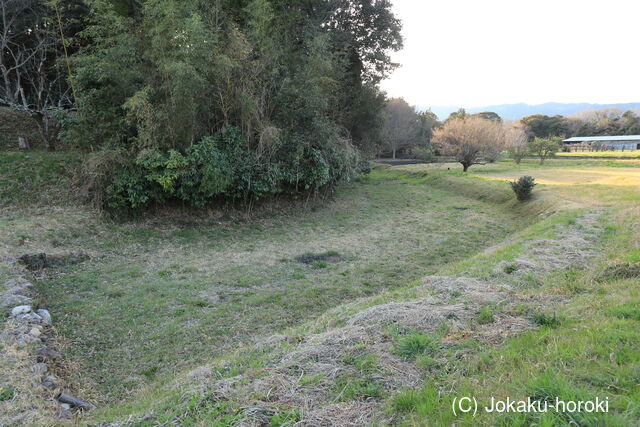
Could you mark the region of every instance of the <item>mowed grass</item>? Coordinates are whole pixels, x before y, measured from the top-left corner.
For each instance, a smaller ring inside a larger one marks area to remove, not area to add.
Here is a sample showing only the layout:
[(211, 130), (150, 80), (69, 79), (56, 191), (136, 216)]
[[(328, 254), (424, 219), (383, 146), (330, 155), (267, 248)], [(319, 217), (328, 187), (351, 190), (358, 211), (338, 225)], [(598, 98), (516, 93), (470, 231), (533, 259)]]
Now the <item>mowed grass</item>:
[[(594, 209), (605, 212), (599, 219), (605, 235), (598, 239), (599, 254), (585, 266), (554, 272), (540, 281), (516, 283), (516, 292), (531, 295), (532, 301), (558, 294), (569, 304), (546, 308), (524, 302), (507, 313), (529, 318), (539, 329), (525, 332), (500, 344), (490, 344), (463, 335), (449, 337), (445, 350), (440, 348), (441, 337), (409, 331), (393, 337), (392, 352), (425, 371), (424, 386), (385, 395), (375, 374), (377, 360), (367, 353), (351, 362), (364, 376), (355, 378), (338, 377), (336, 387), (341, 392), (339, 401), (378, 400), (386, 419), (391, 416), (394, 425), (426, 426), (475, 425), (523, 426), (580, 425), (588, 426), (617, 425), (637, 425), (640, 418), (639, 402), (640, 336), (637, 329), (640, 318), (640, 303), (637, 282), (640, 265), (639, 236), (640, 211), (632, 196), (640, 191), (634, 187), (581, 186), (578, 192), (573, 185), (540, 186), (533, 200), (524, 204), (504, 202), (505, 183), (468, 178), (455, 171), (440, 172), (423, 167), (395, 168), (376, 170), (376, 178), (395, 179), (406, 183), (436, 185), (458, 194), (473, 191), (478, 198), (495, 197), (515, 212), (543, 210), (543, 220), (512, 234), (492, 250), (443, 266), (437, 274), (456, 274), (490, 280), (496, 264), (522, 253), (523, 245), (532, 240), (557, 238), (564, 227), (577, 225), (581, 214)], [(185, 391), (179, 379), (173, 386), (148, 388), (144, 400), (136, 400), (132, 405), (105, 408), (97, 419), (120, 420), (125, 413), (146, 414), (153, 408), (158, 424), (176, 419), (196, 425), (230, 425), (233, 420), (225, 417), (243, 417), (238, 402), (217, 400), (207, 393)], [(488, 405), (491, 398), (536, 399), (553, 401), (557, 397), (564, 400), (610, 399), (610, 414), (549, 413), (545, 414), (489, 414), (481, 411), (479, 415), (452, 413), (452, 400), (463, 396), (474, 396), (483, 405)], [(411, 285), (404, 288), (383, 293), (329, 313), (319, 322), (311, 322), (289, 331), (290, 336), (303, 339), (305, 333), (318, 333), (343, 324), (343, 317), (374, 305), (411, 298)], [(251, 371), (256, 375), (269, 370), (268, 358), (259, 350), (240, 351), (222, 360), (229, 376)], [(475, 320), (479, 324), (498, 322), (495, 314), (504, 314), (499, 306), (485, 305)], [(567, 203), (564, 196), (572, 191), (582, 195)], [(618, 193), (615, 203), (606, 195)]]
[[(531, 318), (541, 327), (508, 340), (503, 345), (483, 348), (472, 357), (461, 360), (451, 359), (448, 364), (432, 371), (431, 376), (422, 388), (402, 391), (389, 399), (387, 411), (398, 417), (398, 425), (467, 426), (485, 425), (508, 426), (540, 425), (621, 426), (637, 425), (640, 420), (640, 291), (636, 269), (640, 260), (637, 252), (640, 230), (635, 225), (640, 217), (640, 209), (622, 205), (620, 210), (607, 220), (602, 254), (584, 270), (564, 272), (541, 286), (534, 294), (566, 294), (567, 289), (574, 289), (573, 300), (549, 313), (530, 313)], [(532, 399), (554, 403), (557, 398), (563, 401), (592, 401), (597, 399), (609, 401), (608, 413), (566, 412), (550, 410), (546, 413), (488, 413), (483, 408), (491, 406), (491, 399), (504, 400), (508, 397), (514, 400)], [(452, 412), (453, 400), (466, 396), (476, 398), (480, 407), (477, 415)], [(608, 273), (614, 269), (629, 272), (635, 278), (619, 278)]]
[[(370, 176), (339, 188), (333, 201), (315, 208), (289, 208), (272, 216), (257, 216), (247, 220), (227, 218), (224, 213), (214, 212), (202, 219), (180, 220), (167, 216), (124, 224), (105, 221), (84, 207), (60, 203), (44, 208), (19, 201), (0, 212), (0, 256), (18, 256), (23, 253), (86, 250), (92, 257), (92, 261), (49, 272), (36, 283), (55, 319), (56, 325), (66, 340), (66, 357), (79, 365), (74, 379), (80, 395), (97, 402), (116, 401), (137, 392), (145, 385), (160, 381), (258, 339), (311, 320), (336, 305), (412, 283), (440, 269), (443, 264), (468, 257), (530, 223), (534, 218), (504, 206), (509, 192), (500, 191), (497, 203), (490, 189), (477, 187), (478, 198), (452, 194), (439, 182), (390, 172), (387, 168), (376, 168)], [(304, 264), (295, 259), (301, 256), (331, 253), (330, 260)], [(20, 163), (20, 170), (28, 176), (30, 170)]]

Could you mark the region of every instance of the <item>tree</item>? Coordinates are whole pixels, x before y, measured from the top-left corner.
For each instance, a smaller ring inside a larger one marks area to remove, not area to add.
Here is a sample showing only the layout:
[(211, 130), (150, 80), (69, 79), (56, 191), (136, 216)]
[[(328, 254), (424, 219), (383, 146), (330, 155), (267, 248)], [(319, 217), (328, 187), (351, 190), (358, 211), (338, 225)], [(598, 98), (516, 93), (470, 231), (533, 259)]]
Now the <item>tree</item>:
[(57, 58), (60, 53), (59, 34), (60, 28), (52, 20), (53, 12), (41, 0), (0, 0), (0, 103), (16, 110), (25, 112), (35, 121), (40, 131), (45, 148), (55, 150), (55, 138), (58, 127), (52, 125), (50, 119), (57, 112), (72, 105), (71, 89), (66, 80), (67, 76), (65, 67)]
[(459, 108), (458, 111), (453, 112), (445, 119), (445, 123), (450, 120), (463, 119), (467, 118), (469, 115), (464, 108)]
[(540, 138), (536, 137), (533, 141), (529, 142), (529, 150), (537, 155), (540, 159), (540, 164), (542, 165), (547, 157), (555, 155), (559, 151), (561, 147), (562, 142), (562, 138), (558, 137), (546, 138)]
[(636, 135), (640, 134), (640, 118), (633, 110), (629, 110), (624, 112), (618, 121), (618, 128), (617, 135)]
[(558, 115), (550, 117), (550, 116), (538, 114), (534, 114), (521, 119), (521, 123), (529, 127), (529, 128), (535, 137), (545, 138), (565, 135), (569, 133), (569, 126), (566, 119), (562, 116)]
[(496, 113), (494, 112), (490, 112), (486, 111), (488, 112), (481, 112), (473, 114), (472, 116), (481, 118), (487, 120), (491, 120), (499, 122), (502, 122), (502, 118)]
[[(327, 35), (332, 57), (339, 58), (340, 75), (335, 82), (333, 118), (342, 127), (347, 130), (355, 146), (362, 151), (371, 153), (377, 151), (381, 142), (382, 124), (386, 98), (379, 89), (378, 84), (399, 66), (391, 60), (390, 52), (397, 51), (403, 46), (400, 20), (393, 14), (392, 3), (388, 0), (310, 0), (305, 8)], [(287, 9), (296, 7), (282, 2)], [(296, 33), (291, 35), (294, 39), (300, 36)]]
[(438, 119), (437, 115), (430, 110), (418, 113), (419, 125), (420, 129), (419, 136), (419, 145), (423, 145), (426, 146), (430, 144), (435, 129), (442, 125)]
[(384, 118), (383, 136), (388, 145), (389, 151), (391, 151), (394, 160), (398, 150), (413, 147), (418, 144), (421, 130), (420, 126), (421, 124), (419, 115), (416, 113), (415, 108), (411, 106), (402, 98), (395, 98), (388, 101), (384, 114)]
[(529, 131), (527, 127), (518, 122), (505, 125), (505, 141), (509, 155), (513, 158), (516, 164), (520, 164), (521, 160), (529, 153)]
[[(172, 186), (155, 193), (158, 182), (147, 178), (165, 174), (154, 169), (175, 168), (190, 151), (202, 156), (187, 176), (199, 176), (198, 168), (208, 168), (210, 158), (225, 159), (232, 183), (218, 194), (220, 199), (227, 197), (250, 203), (266, 195), (322, 192), (357, 172), (361, 152), (369, 156), (380, 148), (385, 97), (378, 84), (395, 66), (389, 54), (401, 47), (400, 22), (394, 15), (389, 0), (306, 0), (298, 3), (285, 0), (91, 0), (91, 24), (80, 34), (88, 41), (74, 58), (74, 79), (78, 88), (77, 112), (72, 129), (75, 140), (90, 141), (99, 147), (116, 147), (132, 159), (120, 172), (135, 182), (150, 182), (144, 199), (160, 202), (177, 195)], [(126, 201), (130, 187), (122, 186), (120, 196)], [(208, 150), (193, 149), (204, 144)], [(154, 170), (151, 175), (141, 170)]]
[(467, 117), (463, 119), (459, 118), (448, 120), (444, 123), (443, 127), (435, 131), (433, 140), (439, 147), (443, 154), (453, 156), (457, 162), (461, 163), (463, 167), (463, 171), (467, 172), (469, 167), (475, 164), (481, 164), (482, 160), (496, 152), (500, 152), (504, 146), (504, 133), (501, 124), (494, 121), (486, 120), (476, 117)]

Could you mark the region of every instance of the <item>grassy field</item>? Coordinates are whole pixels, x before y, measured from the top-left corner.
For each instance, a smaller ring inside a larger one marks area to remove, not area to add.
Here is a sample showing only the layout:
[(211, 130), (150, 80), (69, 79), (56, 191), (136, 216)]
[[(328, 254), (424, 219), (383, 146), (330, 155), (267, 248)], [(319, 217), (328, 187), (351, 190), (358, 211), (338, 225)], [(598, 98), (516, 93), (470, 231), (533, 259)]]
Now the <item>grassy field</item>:
[[(583, 212), (598, 211), (598, 254), (589, 264), (522, 276), (517, 283), (520, 302), (509, 307), (486, 302), (473, 317), (454, 328), (409, 332), (383, 328), (385, 351), (367, 352), (373, 344), (357, 343), (338, 359), (354, 377), (329, 378), (302, 372), (297, 382), (302, 391), (321, 387), (331, 405), (345, 414), (371, 412), (382, 423), (417, 425), (555, 425), (572, 421), (552, 414), (539, 417), (480, 415), (455, 417), (451, 411), (452, 398), (470, 393), (486, 402), (490, 396), (611, 396), (613, 412), (606, 419), (577, 419), (579, 425), (629, 425), (640, 421), (640, 340), (637, 278), (626, 273), (640, 262), (640, 162), (605, 160), (548, 160), (545, 166), (528, 159), (518, 166), (506, 161), (472, 168), (472, 176), (465, 176), (452, 164), (376, 167), (371, 175), (339, 188), (334, 199), (323, 206), (282, 206), (248, 215), (217, 210), (179, 219), (166, 213), (133, 222), (115, 223), (102, 218), (58, 188), (78, 159), (64, 154), (2, 154), (3, 196), (0, 212), (0, 258), (36, 252), (88, 251), (91, 261), (50, 271), (37, 279), (37, 285), (53, 314), (65, 348), (65, 357), (73, 362), (73, 389), (100, 407), (86, 421), (119, 420), (152, 412), (156, 415), (141, 424), (228, 425), (243, 418), (243, 408), (264, 401), (257, 386), (245, 398), (212, 399), (215, 387), (209, 380), (193, 386), (193, 371), (212, 364), (216, 379), (242, 378), (245, 388), (269, 374), (282, 358), (292, 357), (318, 334), (335, 332), (364, 310), (414, 299), (425, 276), (436, 274), (492, 280), (496, 266), (522, 256), (531, 241), (557, 238), (566, 227), (580, 231)], [(540, 184), (531, 202), (516, 204), (504, 180), (532, 174)], [(536, 319), (539, 327), (488, 339), (494, 318)], [(410, 382), (387, 388), (387, 353), (391, 351), (407, 372), (417, 372)], [(270, 416), (271, 425), (288, 425), (302, 418), (299, 406), (279, 406)], [(267, 351), (260, 342), (283, 333), (288, 339)], [(542, 302), (550, 295), (559, 299), (547, 307)], [(50, 189), (54, 197), (42, 195), (40, 188)], [(473, 298), (463, 303), (475, 308)], [(452, 301), (465, 296), (449, 295)], [(9, 277), (6, 267), (0, 274)]]
[[(425, 186), (421, 180), (402, 180), (378, 170), (369, 177), (342, 188), (330, 205), (293, 214), (281, 213), (270, 219), (232, 220), (217, 213), (206, 219), (180, 220), (158, 218), (121, 225), (104, 221), (85, 209), (62, 205), (44, 208), (6, 209), (0, 219), (0, 245), (5, 256), (44, 252), (50, 253), (83, 250), (92, 255), (92, 261), (54, 272), (38, 281), (39, 289), (58, 318), (58, 328), (68, 342), (68, 355), (79, 363), (80, 389), (97, 401), (109, 401), (135, 392), (144, 384), (169, 377), (259, 337), (310, 320), (335, 305), (409, 284), (437, 270), (444, 263), (464, 258), (527, 224), (530, 218), (485, 201), (453, 195), (442, 189)], [(298, 256), (336, 254), (328, 261), (298, 262)], [(15, 163), (31, 161), (28, 157), (12, 158)], [(505, 191), (497, 195), (506, 199)]]
[(619, 151), (581, 152), (577, 152), (559, 153), (558, 156), (569, 157), (588, 157), (605, 158), (612, 157), (635, 158), (640, 158), (640, 150), (634, 150), (632, 151)]

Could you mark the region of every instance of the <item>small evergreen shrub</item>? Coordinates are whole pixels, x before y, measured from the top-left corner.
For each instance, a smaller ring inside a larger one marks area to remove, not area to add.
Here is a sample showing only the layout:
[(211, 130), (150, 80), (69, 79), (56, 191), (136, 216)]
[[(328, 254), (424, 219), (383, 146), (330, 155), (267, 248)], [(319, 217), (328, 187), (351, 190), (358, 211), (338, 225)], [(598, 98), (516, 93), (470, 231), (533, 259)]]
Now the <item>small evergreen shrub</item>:
[(523, 176), (517, 180), (510, 183), (511, 187), (519, 201), (524, 201), (530, 198), (532, 191), (535, 186), (535, 179), (530, 176)]

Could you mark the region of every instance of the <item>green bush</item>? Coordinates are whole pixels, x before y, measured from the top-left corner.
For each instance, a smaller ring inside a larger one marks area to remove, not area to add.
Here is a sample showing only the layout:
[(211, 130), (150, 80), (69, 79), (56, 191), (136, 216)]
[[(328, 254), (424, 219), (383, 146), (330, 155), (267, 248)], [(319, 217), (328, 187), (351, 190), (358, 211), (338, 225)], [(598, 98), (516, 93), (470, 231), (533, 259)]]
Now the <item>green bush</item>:
[(127, 156), (121, 155), (113, 171), (103, 162), (95, 162), (98, 169), (103, 168), (108, 172), (96, 190), (99, 194), (95, 196), (106, 210), (118, 215), (129, 214), (152, 204), (160, 204), (170, 200), (182, 201), (188, 206), (201, 207), (216, 200), (253, 202), (270, 195), (285, 194), (292, 195), (314, 193), (348, 179), (358, 173), (360, 163), (356, 153), (347, 143), (343, 146), (333, 145), (321, 149), (286, 139), (268, 160), (257, 150), (250, 148), (238, 128), (229, 127), (212, 137), (206, 137), (182, 151), (150, 149), (141, 150), (133, 161), (122, 160)]
[(434, 149), (429, 146), (418, 146), (412, 150), (413, 156), (417, 159), (428, 162), (432, 162), (436, 159), (436, 155)]
[(532, 191), (535, 186), (535, 179), (530, 176), (523, 176), (517, 180), (510, 183), (511, 187), (519, 201), (524, 201), (530, 198)]

